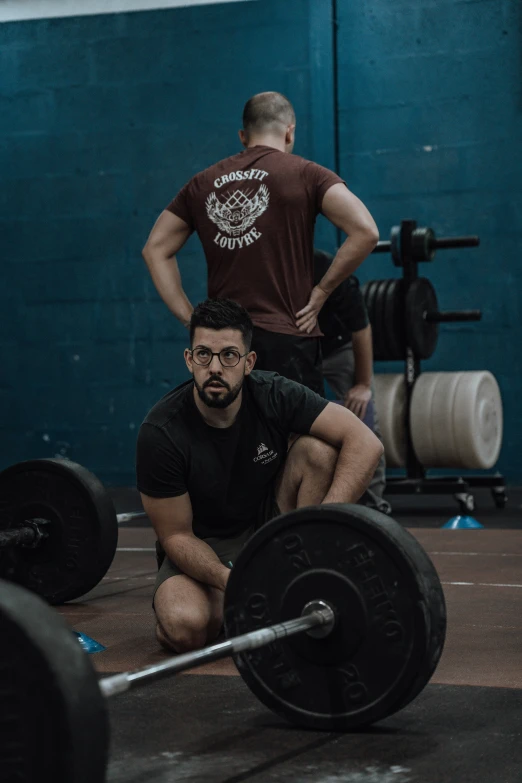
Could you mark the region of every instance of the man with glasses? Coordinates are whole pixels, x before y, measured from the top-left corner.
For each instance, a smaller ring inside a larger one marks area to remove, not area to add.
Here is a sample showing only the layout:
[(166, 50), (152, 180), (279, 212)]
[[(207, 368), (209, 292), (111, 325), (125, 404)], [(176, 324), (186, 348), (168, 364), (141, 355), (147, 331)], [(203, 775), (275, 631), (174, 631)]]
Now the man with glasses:
[(144, 506), (158, 538), (158, 571), (153, 602), (157, 620), (156, 635), (162, 646), (181, 652), (199, 648), (216, 639), (223, 622), (223, 597), (231, 567), (244, 543), (259, 526), (273, 517), (301, 506), (335, 502), (357, 502), (368, 486), (382, 452), (382, 445), (369, 429), (350, 411), (329, 402), (308, 388), (275, 373), (255, 370), (256, 354), (251, 349), (253, 325), (248, 313), (236, 302), (220, 299), (203, 302), (193, 311), (190, 323), (190, 349), (185, 349), (185, 361), (193, 378), (168, 393), (152, 408), (140, 428), (137, 447), (137, 484)]

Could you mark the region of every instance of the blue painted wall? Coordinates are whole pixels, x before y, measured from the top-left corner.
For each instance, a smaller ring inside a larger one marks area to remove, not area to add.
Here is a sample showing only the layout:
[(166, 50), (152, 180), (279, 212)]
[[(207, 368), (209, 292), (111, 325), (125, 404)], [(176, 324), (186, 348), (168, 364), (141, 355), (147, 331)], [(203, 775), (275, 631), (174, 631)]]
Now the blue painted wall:
[[(297, 153), (335, 167), (335, 118), (338, 122), (340, 171), (352, 189), (368, 204), (384, 237), (401, 218), (412, 217), (442, 234), (479, 233), (483, 244), (477, 249), (439, 253), (434, 263), (422, 269), (435, 283), (443, 309), (482, 307), (482, 323), (443, 326), (436, 354), (425, 369), (491, 369), (501, 383), (507, 423), (500, 468), (513, 482), (522, 480), (518, 451), (522, 422), (518, 399), (522, 391), (520, 301), (522, 274), (518, 250), (521, 219), (522, 5), (516, 0), (393, 0), (284, 0), (266, 1), (124, 14), (0, 24), (0, 199), (1, 297), (0, 467), (25, 458), (63, 454), (88, 466), (109, 483), (132, 483), (136, 431), (146, 411), (166, 390), (187, 377), (182, 358), (185, 334), (155, 293), (139, 253), (156, 215), (193, 173), (238, 149), (237, 134), (243, 102), (254, 92), (271, 88), (287, 93), (298, 114)], [(205, 298), (205, 264), (196, 239), (179, 255), (184, 284), (193, 302)], [(360, 271), (362, 279), (397, 275), (388, 256), (372, 256)], [(338, 11), (338, 114), (333, 110), (332, 6)], [(318, 227), (317, 244), (333, 250), (336, 236), (323, 221)], [(378, 365), (378, 371), (397, 370), (400, 365)]]
[[(481, 244), (477, 249), (439, 252), (433, 263), (420, 266), (420, 273), (430, 277), (436, 287), (441, 309), (482, 308), (484, 318), (478, 323), (442, 325), (436, 354), (422, 366), (425, 370), (490, 369), (498, 379), (503, 396), (505, 419), (504, 445), (498, 467), (512, 481), (522, 481), (519, 445), (522, 435), (522, 409), (521, 322), (522, 270), (520, 248), (522, 217), (522, 4), (517, 0), (437, 0), (360, 0), (338, 0), (338, 47), (340, 170), (351, 188), (366, 202), (378, 223), (382, 238), (403, 218), (415, 218), (420, 225), (430, 225), (439, 235), (480, 234)], [(388, 255), (373, 255), (360, 270), (362, 280), (397, 276)], [(401, 371), (401, 364), (377, 363), (377, 372)]]
[[(188, 377), (182, 356), (186, 334), (157, 296), (141, 258), (141, 248), (159, 212), (195, 172), (240, 149), (237, 137), (243, 103), (255, 92), (273, 88), (291, 96), (299, 119), (297, 152), (332, 167), (333, 87), (330, 0), (288, 0), (281, 2), (238, 3), (150, 12), (33, 21), (0, 25), (0, 61), (2, 110), (0, 114), (0, 231), (2, 254), (0, 295), (3, 314), (0, 330), (1, 365), (0, 464), (5, 466), (22, 459), (60, 454), (86, 465), (108, 483), (132, 483), (136, 432), (147, 410), (166, 390)], [(185, 289), (194, 303), (206, 297), (205, 263), (197, 241), (192, 239), (179, 257)], [(319, 234), (322, 245), (331, 240), (332, 233), (323, 222)]]

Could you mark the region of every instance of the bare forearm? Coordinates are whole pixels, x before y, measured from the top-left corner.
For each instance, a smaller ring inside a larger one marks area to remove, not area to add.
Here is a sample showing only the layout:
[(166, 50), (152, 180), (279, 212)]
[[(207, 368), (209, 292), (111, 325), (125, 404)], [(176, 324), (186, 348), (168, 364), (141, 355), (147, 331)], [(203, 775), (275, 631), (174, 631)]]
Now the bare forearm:
[(367, 386), (370, 386), (373, 372), (373, 359), (372, 336), (371, 326), (370, 325), (359, 331), (352, 333), (352, 344), (354, 356), (355, 383)]
[(317, 286), (328, 296), (348, 277), (353, 274), (363, 261), (371, 252), (374, 248), (378, 240), (378, 236), (371, 233), (361, 232), (348, 237), (338, 250), (328, 270)]
[(369, 485), (374, 474), (383, 451), (382, 445), (372, 432), (367, 428), (367, 432), (356, 439), (345, 440), (340, 450), (333, 481), (322, 503), (356, 503), (360, 498)]
[(161, 543), (169, 559), (185, 574), (202, 583), (224, 590), (227, 582), (230, 571), (227, 567), (223, 566), (216, 554), (207, 543), (192, 534), (177, 534), (164, 539)]
[(149, 252), (144, 251), (143, 255), (155, 286), (162, 299), (174, 315), (184, 326), (188, 326), (193, 308), (183, 289), (177, 261), (175, 256), (168, 258)]

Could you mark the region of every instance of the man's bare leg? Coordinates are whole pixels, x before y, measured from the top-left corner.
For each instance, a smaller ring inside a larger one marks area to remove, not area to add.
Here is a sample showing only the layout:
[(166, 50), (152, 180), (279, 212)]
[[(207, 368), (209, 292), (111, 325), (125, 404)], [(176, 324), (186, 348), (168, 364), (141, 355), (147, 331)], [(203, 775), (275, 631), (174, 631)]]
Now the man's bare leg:
[(177, 653), (199, 649), (215, 640), (219, 633), (223, 620), (223, 603), (224, 593), (216, 588), (201, 584), (185, 575), (178, 575), (167, 578), (158, 588), (154, 598), (154, 605), (157, 621), (156, 635), (158, 642), (164, 647)]
[(321, 504), (332, 483), (339, 453), (335, 447), (313, 436), (300, 436), (293, 444), (290, 449), (276, 489), (276, 501), (282, 514), (304, 506)]

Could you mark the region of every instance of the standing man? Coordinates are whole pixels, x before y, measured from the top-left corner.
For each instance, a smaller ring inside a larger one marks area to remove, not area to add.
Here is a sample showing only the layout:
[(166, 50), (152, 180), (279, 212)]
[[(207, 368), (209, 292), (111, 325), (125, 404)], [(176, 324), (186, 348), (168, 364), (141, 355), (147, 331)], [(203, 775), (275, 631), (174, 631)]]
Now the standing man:
[[(339, 401), (368, 425), (382, 442), (374, 398), (372, 331), (365, 302), (356, 276), (349, 276), (335, 291), (319, 313), (319, 325), (322, 332), (321, 345), (323, 360), (323, 375)], [(386, 466), (383, 453), (362, 502), (387, 514), (391, 513), (391, 506), (383, 497), (386, 484), (385, 472)], [(314, 278), (316, 282), (323, 278), (333, 261), (333, 255), (320, 250), (314, 250)]]
[[(257, 368), (274, 371), (324, 394), (321, 364), (320, 331), (317, 322), (319, 311), (335, 288), (359, 266), (378, 242), (378, 229), (368, 210), (335, 173), (315, 163), (291, 154), (294, 146), (296, 120), (292, 104), (279, 92), (264, 92), (247, 100), (243, 113), (243, 129), (238, 133), (245, 150), (211, 166), (193, 177), (159, 216), (144, 247), (143, 254), (157, 290), (171, 311), (187, 327), (194, 309), (183, 289), (176, 257), (192, 232), (196, 231), (203, 247), (208, 267), (208, 297), (233, 299), (247, 309), (255, 326), (252, 348), (257, 354)], [(313, 243), (315, 219), (320, 212), (349, 236), (339, 249), (327, 274), (314, 287), (313, 278)]]

